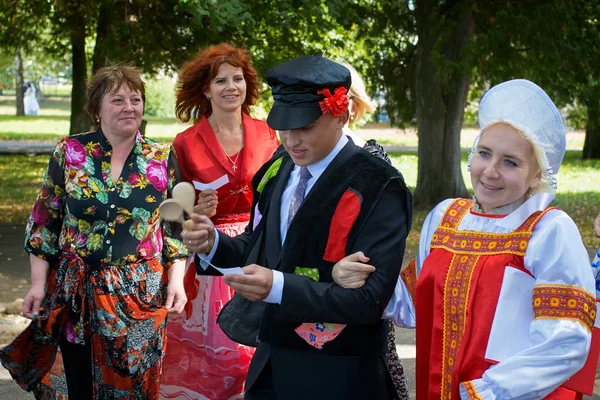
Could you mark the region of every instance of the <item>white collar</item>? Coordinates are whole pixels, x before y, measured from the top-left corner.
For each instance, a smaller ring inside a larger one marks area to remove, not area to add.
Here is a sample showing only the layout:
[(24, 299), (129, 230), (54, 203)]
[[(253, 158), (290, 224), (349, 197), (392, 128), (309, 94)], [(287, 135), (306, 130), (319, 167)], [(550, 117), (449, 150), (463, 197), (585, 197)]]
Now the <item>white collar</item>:
[[(349, 138), (345, 135), (343, 133), (335, 146), (329, 154), (321, 160), (312, 164), (307, 166), (308, 169), (312, 176), (318, 179), (331, 162), (348, 142)], [(299, 166), (295, 166), (295, 170), (300, 168)]]
[(517, 209), (503, 218), (499, 218), (496, 222), (496, 226), (500, 226), (512, 231), (517, 228), (532, 214), (537, 211), (543, 211), (552, 201), (556, 196), (553, 194), (544, 192), (533, 196), (526, 201)]

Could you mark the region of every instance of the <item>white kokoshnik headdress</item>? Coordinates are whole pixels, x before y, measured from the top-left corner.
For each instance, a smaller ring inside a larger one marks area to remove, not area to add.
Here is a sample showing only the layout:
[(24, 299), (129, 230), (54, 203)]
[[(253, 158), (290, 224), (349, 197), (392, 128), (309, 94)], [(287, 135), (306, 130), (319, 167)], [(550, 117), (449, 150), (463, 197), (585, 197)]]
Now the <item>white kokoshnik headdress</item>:
[[(485, 94), (480, 102), (478, 113), (480, 132), (484, 132), (487, 127), (497, 123), (505, 123), (524, 133), (539, 150), (542, 157), (542, 181), (547, 183), (554, 189), (558, 188), (555, 175), (558, 171), (563, 159), (566, 148), (566, 130), (560, 112), (545, 91), (532, 82), (524, 79), (517, 79), (501, 83), (493, 87)], [(475, 140), (467, 162), (470, 168), (471, 160), (479, 142), (480, 134)]]

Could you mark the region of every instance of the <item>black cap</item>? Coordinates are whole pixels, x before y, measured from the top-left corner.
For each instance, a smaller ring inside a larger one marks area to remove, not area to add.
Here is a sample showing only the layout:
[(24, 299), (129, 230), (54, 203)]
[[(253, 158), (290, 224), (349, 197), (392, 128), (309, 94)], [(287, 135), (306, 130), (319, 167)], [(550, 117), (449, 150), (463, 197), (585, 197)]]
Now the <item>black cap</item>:
[(348, 91), (351, 85), (351, 75), (347, 68), (337, 63), (320, 56), (301, 56), (276, 66), (267, 71), (266, 78), (267, 83), (271, 86), (274, 103), (268, 115), (267, 122), (272, 129), (281, 130), (289, 130), (301, 128), (310, 124), (316, 120), (323, 114), (319, 103), (324, 100), (325, 95), (316, 93), (324, 89), (328, 89), (332, 95), (336, 89), (343, 87)]

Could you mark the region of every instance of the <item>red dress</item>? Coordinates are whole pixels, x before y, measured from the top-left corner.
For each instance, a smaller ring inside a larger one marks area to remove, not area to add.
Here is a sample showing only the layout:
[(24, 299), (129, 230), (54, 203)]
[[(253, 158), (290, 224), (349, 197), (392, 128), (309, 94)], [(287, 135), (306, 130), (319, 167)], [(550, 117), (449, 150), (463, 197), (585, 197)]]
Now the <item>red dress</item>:
[[(470, 381), (481, 377), (494, 363), (484, 357), (506, 268), (515, 268), (531, 276), (524, 264), (524, 257), (535, 226), (548, 209), (533, 213), (512, 233), (496, 233), (457, 229), (463, 217), (471, 208), (471, 201), (458, 198), (449, 206), (432, 238), (431, 251), (425, 260), (419, 278), (415, 279), (415, 266), (412, 262), (402, 276), (409, 289), (416, 287), (416, 292), (411, 292), (416, 304), (417, 335), (416, 391), (418, 399), (460, 399), (459, 383), (464, 383), (471, 399), (481, 399)], [(548, 400), (569, 400), (580, 399), (581, 395), (562, 386), (544, 398)], [(593, 305), (593, 298), (587, 295), (589, 302)], [(432, 345), (418, 345), (421, 341)]]
[[(243, 398), (245, 378), (255, 348), (243, 346), (228, 339), (216, 323), (216, 318), (222, 307), (233, 296), (233, 291), (223, 282), (221, 277), (205, 276), (196, 276), (193, 264), (188, 267), (184, 281), (188, 300), (184, 313), (178, 316), (170, 316), (167, 328), (167, 350), (163, 365), (160, 394), (162, 398), (209, 399), (213, 400)], [(174, 145), (184, 181), (207, 184), (227, 174), (229, 182), (218, 190), (219, 201), (216, 215), (211, 219), (220, 231), (232, 236), (242, 232), (249, 221), (252, 199), (251, 180), (255, 172), (271, 157), (278, 145), (276, 134), (265, 122), (243, 115), (244, 135), (244, 146), (239, 153), (228, 158), (206, 118), (175, 137)]]

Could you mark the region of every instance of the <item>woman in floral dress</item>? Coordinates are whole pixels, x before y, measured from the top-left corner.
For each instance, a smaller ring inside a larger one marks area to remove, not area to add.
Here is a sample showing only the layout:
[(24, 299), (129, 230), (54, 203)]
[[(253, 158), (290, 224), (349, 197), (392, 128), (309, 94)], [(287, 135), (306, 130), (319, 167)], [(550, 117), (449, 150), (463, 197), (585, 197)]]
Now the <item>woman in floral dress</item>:
[(97, 127), (96, 131), (62, 138), (55, 148), (26, 229), (25, 250), (30, 253), (32, 285), (24, 300), (23, 314), (33, 320), (29, 327), (0, 352), (0, 361), (21, 387), (34, 392), (37, 398), (66, 398), (67, 392), (70, 399), (154, 399), (158, 397), (159, 378), (165, 346), (167, 312), (182, 312), (186, 301), (183, 276), (187, 252), (168, 224), (159, 219), (158, 206), (169, 194), (179, 175), (175, 154), (170, 146), (141, 136), (138, 130), (144, 110), (144, 84), (134, 67), (114, 66), (100, 69), (89, 81), (87, 109)]

